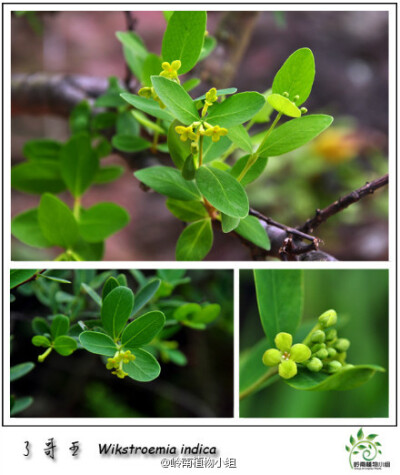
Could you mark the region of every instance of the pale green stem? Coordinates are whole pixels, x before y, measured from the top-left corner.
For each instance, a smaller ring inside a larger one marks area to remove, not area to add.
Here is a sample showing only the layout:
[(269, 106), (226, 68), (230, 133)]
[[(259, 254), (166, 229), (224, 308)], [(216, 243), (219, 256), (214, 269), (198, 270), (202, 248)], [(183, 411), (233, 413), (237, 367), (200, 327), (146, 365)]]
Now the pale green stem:
[(80, 197), (75, 197), (74, 201), (73, 210), (73, 214), (76, 220), (79, 221), (80, 217), (81, 199)]
[(43, 362), (51, 352), (52, 351), (52, 347), (49, 347), (44, 353), (38, 356), (38, 360), (39, 362)]
[(260, 378), (245, 390), (240, 393), (239, 398), (241, 400), (247, 397), (257, 390), (257, 389), (269, 379), (278, 373), (278, 366), (271, 368)]
[(255, 164), (258, 158), (258, 156), (255, 152), (255, 154), (253, 154), (247, 162), (245, 166), (237, 179), (240, 182), (246, 174), (253, 164)]
[(279, 121), (282, 115), (281, 111), (280, 113), (278, 113), (275, 119), (271, 125), (269, 129), (263, 139), (259, 146), (257, 151), (261, 149), (266, 142), (271, 133)]
[(200, 135), (199, 144), (199, 167), (203, 166), (202, 165), (203, 157), (203, 144), (204, 136), (202, 135)]

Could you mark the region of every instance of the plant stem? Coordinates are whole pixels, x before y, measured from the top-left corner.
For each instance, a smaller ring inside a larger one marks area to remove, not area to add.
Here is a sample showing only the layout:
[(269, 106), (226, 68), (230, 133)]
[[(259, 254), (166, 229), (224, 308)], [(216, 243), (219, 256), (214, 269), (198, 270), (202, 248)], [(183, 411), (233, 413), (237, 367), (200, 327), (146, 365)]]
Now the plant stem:
[(51, 352), (52, 351), (52, 347), (49, 347), (44, 353), (38, 356), (38, 360), (39, 362), (43, 362)]
[(258, 158), (258, 157), (257, 153), (253, 154), (252, 154), (242, 171), (237, 179), (240, 182), (246, 174), (249, 169), (255, 164)]
[(203, 157), (203, 144), (204, 136), (202, 135), (200, 135), (199, 144), (199, 167), (203, 166), (202, 165)]
[[(159, 136), (159, 132), (157, 131), (156, 130), (153, 139), (153, 141), (151, 149), (152, 153), (156, 153), (157, 152), (157, 148)], [(160, 126), (161, 122), (162, 121), (158, 118), (157, 117), (156, 124), (156, 125)]]
[(275, 367), (271, 368), (265, 373), (265, 374), (249, 387), (245, 390), (240, 393), (239, 398), (241, 400), (247, 397), (257, 390), (260, 386), (273, 376), (277, 374), (278, 372), (278, 366)]
[(271, 133), (279, 121), (282, 115), (281, 111), (280, 113), (278, 113), (275, 119), (268, 130), (262, 141), (259, 146), (257, 151), (261, 149), (263, 147)]
[(81, 197), (75, 197), (74, 201), (73, 210), (73, 214), (76, 220), (79, 221), (80, 217)]

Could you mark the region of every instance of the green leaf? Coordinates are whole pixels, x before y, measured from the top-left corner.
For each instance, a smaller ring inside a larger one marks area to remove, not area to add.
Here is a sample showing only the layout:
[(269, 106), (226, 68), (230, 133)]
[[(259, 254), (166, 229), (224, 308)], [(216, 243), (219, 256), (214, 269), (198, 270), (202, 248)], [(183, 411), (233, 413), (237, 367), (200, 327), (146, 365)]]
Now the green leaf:
[(209, 110), (206, 120), (212, 125), (217, 125), (228, 128), (241, 124), (249, 120), (262, 108), (265, 103), (265, 98), (260, 94), (256, 92), (243, 92), (230, 97), (221, 103), (214, 104)]
[(25, 244), (35, 247), (43, 247), (43, 248), (51, 246), (44, 236), (39, 225), (38, 218), (38, 208), (33, 208), (33, 209), (23, 212), (13, 218), (11, 222), (11, 234)]
[(22, 192), (34, 194), (41, 194), (46, 192), (55, 193), (60, 193), (66, 189), (66, 185), (62, 178), (59, 163), (54, 161), (44, 161), (36, 162), (25, 162), (12, 167), (11, 172), (11, 184), (14, 189)]
[[(357, 436), (358, 440), (362, 440), (364, 438), (364, 434), (362, 429), (360, 428), (358, 432), (357, 431)], [(358, 446), (360, 447), (358, 448), (366, 448), (364, 447)]]
[(28, 396), (16, 399), (14, 404), (11, 410), (10, 411), (10, 416), (14, 416), (19, 413), (31, 406), (34, 400), (32, 397)]
[(186, 269), (158, 269), (157, 271), (157, 275), (163, 280), (173, 284), (176, 285), (181, 282), (182, 282), (187, 271)]
[(81, 239), (74, 245), (73, 250), (82, 260), (87, 261), (97, 261), (102, 260), (104, 253), (104, 242), (94, 243), (89, 243)]
[(132, 105), (136, 108), (154, 117), (158, 118), (162, 120), (171, 121), (174, 119), (169, 112), (161, 108), (158, 102), (150, 98), (141, 97), (137, 95), (129, 93), (125, 93), (120, 95), (125, 101)]
[(131, 109), (118, 114), (116, 125), (116, 134), (119, 135), (135, 135), (135, 136), (139, 135), (140, 127), (138, 122), (133, 115)]
[(376, 434), (371, 434), (367, 436), (367, 439), (372, 441), (373, 440), (379, 435)]
[(162, 70), (162, 65), (161, 67), (162, 62), (161, 58), (155, 54), (151, 53), (147, 55), (143, 64), (142, 75), (142, 84), (145, 86), (151, 87), (151, 76), (155, 75), (159, 75)]
[(46, 337), (42, 335), (37, 335), (32, 338), (32, 343), (34, 346), (47, 348), (51, 346), (51, 344), (50, 340)]
[[(262, 362), (262, 357), (268, 346), (267, 341), (263, 338), (249, 349), (242, 353), (240, 357), (239, 372), (239, 384), (240, 392), (245, 391), (251, 387), (256, 382), (265, 375), (268, 370)], [(280, 378), (280, 375), (275, 375), (264, 383), (257, 387), (257, 389), (251, 394), (254, 394)]]
[(165, 323), (165, 317), (163, 313), (159, 311), (151, 311), (137, 318), (128, 325), (124, 330), (121, 337), (121, 342), (124, 347), (130, 349), (141, 347), (150, 343), (153, 339), (162, 329)]
[(79, 231), (84, 240), (91, 242), (100, 242), (106, 239), (113, 234), (125, 227), (129, 221), (129, 216), (125, 209), (113, 203), (99, 203), (86, 210), (82, 209), (79, 224)]
[(40, 271), (37, 269), (33, 270), (27, 269), (11, 269), (10, 272), (10, 290), (30, 279), (36, 274)]
[(252, 216), (247, 216), (246, 218), (242, 219), (237, 227), (236, 226), (235, 232), (254, 244), (259, 247), (265, 250), (270, 250), (271, 246), (268, 234), (260, 222), (256, 217)]
[(166, 21), (167, 23), (173, 14), (174, 12), (174, 11), (164, 11), (162, 12), (164, 17)]
[(103, 327), (110, 336), (114, 339), (118, 337), (129, 318), (132, 312), (134, 301), (134, 296), (132, 292), (128, 287), (120, 286), (111, 291), (104, 300), (101, 311), (101, 318)]
[(37, 334), (43, 334), (47, 333), (50, 334), (50, 326), (45, 318), (41, 317), (35, 317), (32, 321), (32, 330)]
[(182, 261), (198, 261), (203, 259), (211, 249), (213, 241), (213, 233), (210, 217), (193, 223), (187, 226), (180, 235), (176, 247), (176, 259)]
[(47, 193), (42, 196), (38, 210), (38, 219), (41, 230), (46, 240), (52, 245), (58, 246), (67, 249), (71, 248), (77, 241), (79, 236), (78, 225), (70, 209), (59, 198)]
[(63, 147), (60, 153), (60, 164), (62, 176), (69, 190), (74, 197), (80, 197), (93, 182), (97, 173), (99, 166), (99, 160), (96, 153), (92, 148), (89, 135), (84, 134), (79, 134), (71, 138)]
[(90, 132), (91, 109), (87, 101), (84, 100), (74, 107), (70, 115), (69, 120), (69, 124), (71, 131), (73, 135), (82, 133), (82, 132), (86, 134)]
[(117, 278), (116, 278), (119, 283), (120, 286), (124, 286), (127, 287), (127, 279), (126, 275), (121, 273), (121, 274), (118, 275)]
[(94, 290), (93, 291), (92, 287), (83, 282), (81, 284), (81, 289), (90, 296), (95, 303), (100, 307), (102, 306), (102, 300), (98, 293)]
[(112, 166), (108, 166), (102, 167), (98, 170), (94, 179), (94, 183), (97, 184), (105, 184), (114, 181), (123, 175), (124, 171), (124, 167), (120, 166), (116, 166), (110, 165)]
[(195, 121), (199, 121), (199, 116), (195, 104), (187, 92), (179, 85), (173, 81), (163, 77), (157, 76), (152, 76), (152, 83), (157, 94), (169, 110), (173, 116), (184, 124), (188, 125)]
[(40, 161), (57, 161), (59, 158), (59, 153), (61, 149), (62, 144), (60, 142), (48, 139), (36, 139), (25, 142), (23, 149), (23, 155), (29, 160), (42, 162)]
[(58, 336), (65, 335), (69, 332), (70, 321), (68, 317), (64, 315), (56, 315), (53, 320), (51, 326), (51, 336), (53, 340), (56, 340)]
[[(245, 173), (239, 182), (244, 186), (246, 186), (256, 180), (263, 172), (266, 166), (268, 161), (268, 157), (258, 157)], [(234, 165), (230, 171), (231, 175), (235, 178), (239, 178), (239, 177), (249, 162), (254, 160), (254, 156), (250, 154), (241, 157)]]
[(309, 48), (302, 48), (292, 53), (274, 77), (272, 88), (272, 93), (284, 95), (282, 94), (286, 91), (289, 95), (289, 99), (293, 101), (295, 96), (298, 95), (299, 99), (295, 102), (298, 106), (304, 103), (310, 94), (314, 80), (315, 72), (315, 65), (313, 53)]
[[(252, 122), (257, 123), (262, 123), (269, 122), (271, 114), (273, 111), (273, 109), (266, 99), (266, 101), (264, 105), (256, 115), (252, 117)], [(263, 93), (263, 95), (267, 100), (268, 96), (272, 93), (271, 88)]]
[(63, 336), (58, 336), (55, 340), (53, 344), (54, 350), (58, 353), (63, 356), (68, 356), (72, 354), (77, 348), (77, 344), (76, 340), (68, 336), (62, 335)]
[(195, 303), (187, 303), (182, 305), (174, 311), (173, 316), (174, 319), (180, 322), (191, 320), (193, 316), (197, 313), (201, 311), (201, 307), (199, 304)]
[(227, 172), (208, 166), (201, 166), (196, 173), (196, 182), (200, 191), (209, 202), (216, 208), (222, 212), (230, 216), (243, 218), (247, 216), (249, 209), (249, 202), (245, 191), (241, 184)]
[(80, 342), (84, 349), (92, 353), (106, 356), (113, 357), (118, 349), (116, 345), (112, 339), (107, 335), (103, 333), (90, 331), (80, 333), (82, 334), (79, 337)]
[(302, 272), (299, 270), (282, 270), (260, 269), (254, 271), (254, 276), (258, 307), (262, 325), (268, 341), (269, 347), (275, 347), (274, 340), (276, 335), (280, 332), (286, 332), (294, 335), (301, 319), (303, 304), (303, 283)]
[(293, 378), (285, 381), (287, 384), (296, 389), (312, 391), (321, 391), (336, 390), (340, 391), (353, 389), (358, 387), (365, 383), (372, 378), (377, 371), (384, 372), (384, 368), (374, 365), (360, 365), (358, 366), (346, 367), (335, 373), (330, 375), (325, 373), (314, 373), (307, 370), (299, 370), (298, 374)]
[(95, 104), (96, 107), (117, 108), (124, 105), (124, 101), (120, 97), (121, 93), (126, 92), (119, 84), (118, 78), (114, 77), (109, 77), (108, 82), (109, 80), (109, 85), (107, 91), (102, 95), (96, 99)]
[(161, 371), (160, 365), (153, 355), (142, 349), (137, 348), (132, 352), (136, 358), (136, 359), (127, 364), (124, 364), (123, 368), (128, 374), (131, 378), (137, 381), (144, 382), (152, 381), (158, 377)]
[(190, 181), (194, 179), (195, 177), (196, 168), (194, 156), (191, 153), (186, 159), (183, 165), (182, 170), (182, 175), (185, 180), (189, 180)]
[[(49, 280), (54, 282), (67, 284), (71, 284), (71, 281), (57, 277), (49, 275), (42, 273), (43, 274), (38, 274), (38, 278)], [(46, 272), (48, 272), (47, 270)]]
[(201, 82), (201, 80), (197, 78), (192, 78), (182, 83), (182, 87), (188, 92), (196, 88)]
[(31, 371), (32, 371), (35, 366), (35, 364), (31, 362), (25, 362), (27, 363), (22, 363), (14, 366), (10, 368), (10, 382), (12, 382), (23, 377)]
[(146, 115), (141, 112), (137, 110), (131, 110), (131, 114), (138, 123), (147, 129), (153, 131), (157, 132), (160, 134), (165, 135), (166, 133), (163, 127), (162, 127), (148, 118)]
[(219, 315), (221, 311), (221, 306), (218, 304), (208, 304), (203, 307), (197, 312), (192, 317), (191, 321), (197, 323), (208, 324), (214, 321)]
[(142, 82), (143, 70), (143, 66), (145, 59), (149, 53), (148, 52), (141, 39), (136, 33), (132, 32), (116, 32), (116, 36), (119, 41), (123, 44), (123, 50), (126, 62), (131, 70), (141, 83)]
[(174, 199), (188, 201), (199, 200), (201, 196), (195, 184), (184, 179), (179, 171), (179, 170), (169, 167), (159, 166), (155, 166), (140, 170), (134, 173), (136, 178), (157, 192)]
[(97, 131), (114, 128), (116, 123), (117, 117), (117, 113), (113, 112), (103, 112), (105, 113), (100, 113), (95, 116), (92, 121), (92, 128)]
[(112, 138), (112, 145), (117, 149), (121, 151), (130, 153), (135, 152), (141, 151), (150, 148), (151, 144), (150, 142), (140, 137), (135, 136), (131, 135), (114, 135)]
[[(99, 137), (98, 141), (96, 143), (93, 148), (98, 158), (101, 159), (105, 157), (108, 157), (112, 152), (112, 148), (110, 143), (107, 139), (103, 137)], [(100, 172), (100, 168), (95, 177), (94, 181), (96, 184), (96, 181)]]
[(296, 106), (294, 102), (283, 96), (279, 94), (272, 94), (267, 97), (268, 103), (278, 112), (290, 117), (301, 117), (301, 113), (300, 109)]
[(215, 38), (211, 36), (205, 36), (204, 41), (203, 47), (200, 54), (198, 61), (199, 62), (201, 61), (210, 55), (215, 48), (217, 44), (217, 42)]
[(350, 448), (346, 445), (345, 447), (346, 451), (350, 452)]
[(354, 445), (356, 441), (355, 440), (352, 435), (351, 437), (350, 435), (350, 440), (349, 438), (351, 445)]
[(309, 115), (288, 121), (273, 131), (272, 132), (265, 143), (261, 145), (257, 152), (261, 156), (278, 156), (296, 149), (305, 144), (313, 139), (330, 126), (334, 119), (330, 115)]
[(162, 42), (162, 56), (163, 60), (171, 63), (175, 60), (181, 60), (181, 66), (177, 74), (184, 74), (191, 70), (198, 61), (203, 45), (206, 28), (207, 16), (206, 12), (196, 11), (175, 11), (168, 23)]
[(228, 233), (234, 230), (238, 226), (240, 222), (240, 218), (236, 217), (232, 217), (227, 215), (223, 213), (221, 213), (221, 220), (222, 230), (224, 233)]
[(106, 280), (106, 281), (103, 287), (102, 292), (102, 299), (104, 300), (111, 291), (115, 288), (120, 286), (119, 282), (118, 281), (115, 277), (111, 276)]
[[(218, 89), (216, 93), (217, 97), (234, 94), (237, 92), (237, 88), (226, 88), (224, 89)], [(206, 94), (204, 94), (200, 96), (195, 98), (194, 100), (195, 102), (202, 101), (206, 99)]]
[(146, 305), (156, 293), (161, 283), (160, 279), (154, 279), (148, 283), (136, 293), (134, 306), (132, 311), (132, 315), (134, 315)]
[(207, 211), (202, 202), (198, 201), (186, 201), (176, 200), (169, 198), (166, 200), (166, 205), (169, 211), (176, 217), (181, 220), (185, 222), (192, 222), (207, 218), (208, 216)]
[[(203, 164), (206, 164), (220, 158), (223, 153), (228, 150), (232, 143), (226, 136), (220, 138), (220, 140), (216, 142), (212, 141), (211, 137), (205, 136), (203, 144)], [(224, 165), (227, 165), (221, 162), (215, 162)]]
[(250, 153), (253, 151), (253, 146), (249, 135), (245, 128), (241, 125), (236, 125), (238, 126), (233, 127), (228, 130), (228, 138), (238, 147)]

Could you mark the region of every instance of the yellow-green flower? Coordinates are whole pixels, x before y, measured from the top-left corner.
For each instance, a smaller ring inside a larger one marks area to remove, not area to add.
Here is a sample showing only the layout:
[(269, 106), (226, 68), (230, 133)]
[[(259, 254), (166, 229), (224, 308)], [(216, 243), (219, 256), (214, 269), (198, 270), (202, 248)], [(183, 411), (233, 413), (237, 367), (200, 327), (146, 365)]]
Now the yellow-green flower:
[(154, 93), (154, 89), (151, 87), (143, 87), (138, 91), (138, 95), (145, 98), (149, 98), (153, 97)]
[(297, 374), (297, 363), (302, 363), (310, 359), (311, 355), (311, 350), (307, 345), (301, 344), (292, 345), (292, 335), (284, 332), (276, 334), (275, 341), (277, 349), (270, 349), (265, 352), (262, 359), (264, 365), (269, 366), (274, 366), (279, 365), (278, 370), (281, 377), (285, 379), (289, 379), (293, 377)]
[(205, 103), (209, 106), (210, 106), (218, 99), (217, 95), (217, 91), (216, 88), (212, 88), (206, 93), (205, 98)]
[(221, 136), (223, 136), (227, 135), (228, 131), (227, 129), (216, 125), (217, 126), (206, 128), (208, 129), (204, 131), (204, 135), (211, 137), (213, 142), (217, 142), (219, 141)]
[(109, 370), (115, 370), (111, 373), (122, 379), (129, 374), (123, 370), (123, 364), (127, 364), (132, 361), (136, 359), (135, 355), (132, 354), (130, 350), (124, 351), (120, 350), (115, 353), (114, 358), (108, 358), (107, 361), (106, 368)]
[(175, 130), (180, 136), (180, 140), (184, 142), (188, 140), (188, 139), (193, 140), (197, 140), (198, 136), (193, 132), (193, 125), (191, 125), (187, 127), (183, 126), (177, 126), (176, 125)]
[(177, 60), (176, 60), (171, 63), (167, 62), (163, 62), (161, 66), (163, 70), (160, 74), (160, 76), (165, 77), (169, 79), (178, 79), (178, 75), (177, 71), (180, 69), (181, 65), (181, 61)]

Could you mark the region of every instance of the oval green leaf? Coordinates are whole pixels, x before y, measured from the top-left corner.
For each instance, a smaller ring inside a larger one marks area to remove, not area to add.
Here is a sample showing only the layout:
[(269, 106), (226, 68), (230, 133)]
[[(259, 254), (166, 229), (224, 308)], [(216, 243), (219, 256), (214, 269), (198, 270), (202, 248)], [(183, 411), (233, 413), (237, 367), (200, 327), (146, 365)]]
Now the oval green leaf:
[(151, 311), (137, 318), (128, 325), (124, 330), (121, 337), (121, 342), (124, 347), (130, 349), (141, 347), (150, 343), (153, 339), (162, 329), (165, 323), (165, 317), (163, 313), (159, 311)]
[(242, 219), (237, 227), (236, 226), (235, 232), (241, 236), (254, 244), (259, 247), (265, 250), (270, 250), (271, 246), (268, 234), (260, 222), (256, 217), (252, 216), (247, 216), (246, 218)]
[(254, 276), (257, 300), (261, 323), (265, 333), (270, 348), (275, 347), (274, 340), (276, 335), (280, 332), (286, 332), (294, 335), (301, 319), (303, 306), (303, 278), (301, 270), (283, 270), (259, 269), (254, 271)]
[(82, 332), (79, 338), (81, 345), (88, 351), (92, 353), (106, 356), (113, 357), (118, 349), (116, 345), (112, 339), (107, 335), (103, 333), (90, 331), (85, 331), (87, 332)]
[(134, 306), (132, 311), (132, 315), (134, 315), (142, 308), (148, 303), (155, 294), (160, 286), (161, 282), (159, 279), (154, 279), (148, 283), (142, 288), (138, 291), (135, 297), (135, 301)]
[(67, 249), (71, 248), (78, 241), (79, 235), (78, 225), (69, 207), (58, 198), (50, 194), (45, 193), (42, 197), (38, 209), (38, 219), (41, 230), (46, 240), (52, 245), (58, 246)]
[(44, 236), (39, 225), (38, 218), (38, 208), (33, 208), (33, 209), (23, 212), (14, 217), (11, 222), (11, 234), (25, 244), (35, 247), (41, 247), (43, 248), (51, 246), (51, 245)]
[(112, 145), (117, 149), (121, 151), (129, 153), (138, 152), (150, 148), (151, 143), (144, 139), (133, 135), (114, 135), (112, 138)]
[(43, 161), (37, 162), (25, 162), (12, 167), (11, 172), (11, 184), (13, 188), (19, 191), (32, 194), (53, 193), (60, 193), (66, 189), (66, 185), (61, 175), (60, 166), (58, 162), (52, 161)]
[(183, 178), (179, 170), (170, 167), (156, 166), (140, 170), (134, 173), (136, 178), (157, 192), (174, 199), (188, 201), (199, 200), (201, 196), (196, 186), (193, 182), (188, 181)]
[(230, 216), (235, 217), (243, 218), (248, 215), (249, 207), (249, 201), (243, 186), (227, 172), (208, 166), (201, 166), (196, 173), (196, 182), (200, 191), (211, 204), (220, 211)]
[(53, 343), (53, 347), (56, 352), (63, 356), (68, 356), (72, 354), (77, 348), (77, 344), (76, 340), (68, 336), (62, 335), (63, 336), (58, 336)]
[(104, 300), (111, 291), (115, 288), (120, 286), (119, 282), (118, 281), (115, 277), (111, 276), (106, 280), (106, 281), (103, 287), (102, 292), (102, 299)]
[(161, 108), (158, 102), (150, 98), (145, 98), (134, 94), (128, 93), (124, 93), (120, 95), (125, 101), (132, 105), (136, 108), (152, 116), (169, 122), (173, 120), (173, 118), (169, 112)]
[(210, 217), (193, 223), (187, 226), (180, 235), (176, 247), (176, 259), (180, 261), (198, 261), (203, 259), (208, 254), (211, 249), (213, 241), (213, 233)]
[(176, 200), (168, 198), (166, 202), (166, 205), (169, 211), (176, 217), (181, 220), (185, 222), (192, 222), (207, 218), (208, 214), (202, 202), (198, 201), (186, 201)]
[(142, 349), (136, 348), (132, 352), (136, 358), (135, 360), (123, 365), (123, 369), (128, 373), (129, 377), (137, 381), (144, 382), (148, 382), (153, 380), (157, 378), (161, 372), (161, 368), (158, 362), (153, 355)]
[(104, 299), (101, 311), (101, 318), (103, 327), (110, 336), (114, 339), (118, 338), (118, 337), (129, 318), (132, 312), (134, 301), (134, 296), (132, 292), (128, 287), (120, 286), (111, 291)]
[(279, 94), (272, 94), (267, 97), (268, 103), (278, 112), (283, 114), (287, 116), (296, 118), (301, 117), (301, 113), (300, 109), (296, 106), (294, 102), (291, 101), (287, 98)]
[(224, 233), (228, 233), (234, 230), (238, 226), (240, 222), (240, 218), (236, 217), (232, 217), (227, 215), (223, 213), (221, 213), (221, 220), (222, 230)]
[(12, 382), (23, 377), (31, 371), (32, 371), (35, 366), (35, 364), (31, 362), (25, 362), (27, 363), (22, 363), (14, 366), (10, 368), (10, 382)]
[(55, 316), (51, 324), (51, 335), (53, 340), (62, 335), (66, 335), (68, 332), (70, 324), (70, 321), (68, 317), (60, 314)]
[[(239, 182), (244, 186), (246, 186), (251, 183), (259, 177), (263, 172), (266, 166), (268, 161), (268, 157), (258, 157), (254, 162), (247, 170)], [(247, 165), (249, 161), (254, 161), (253, 155), (248, 154), (240, 158), (234, 165), (230, 171), (231, 175), (235, 178), (238, 179), (241, 175), (244, 169)]]
[(11, 269), (10, 272), (10, 289), (12, 289), (30, 279), (38, 273), (40, 271), (37, 269)]

